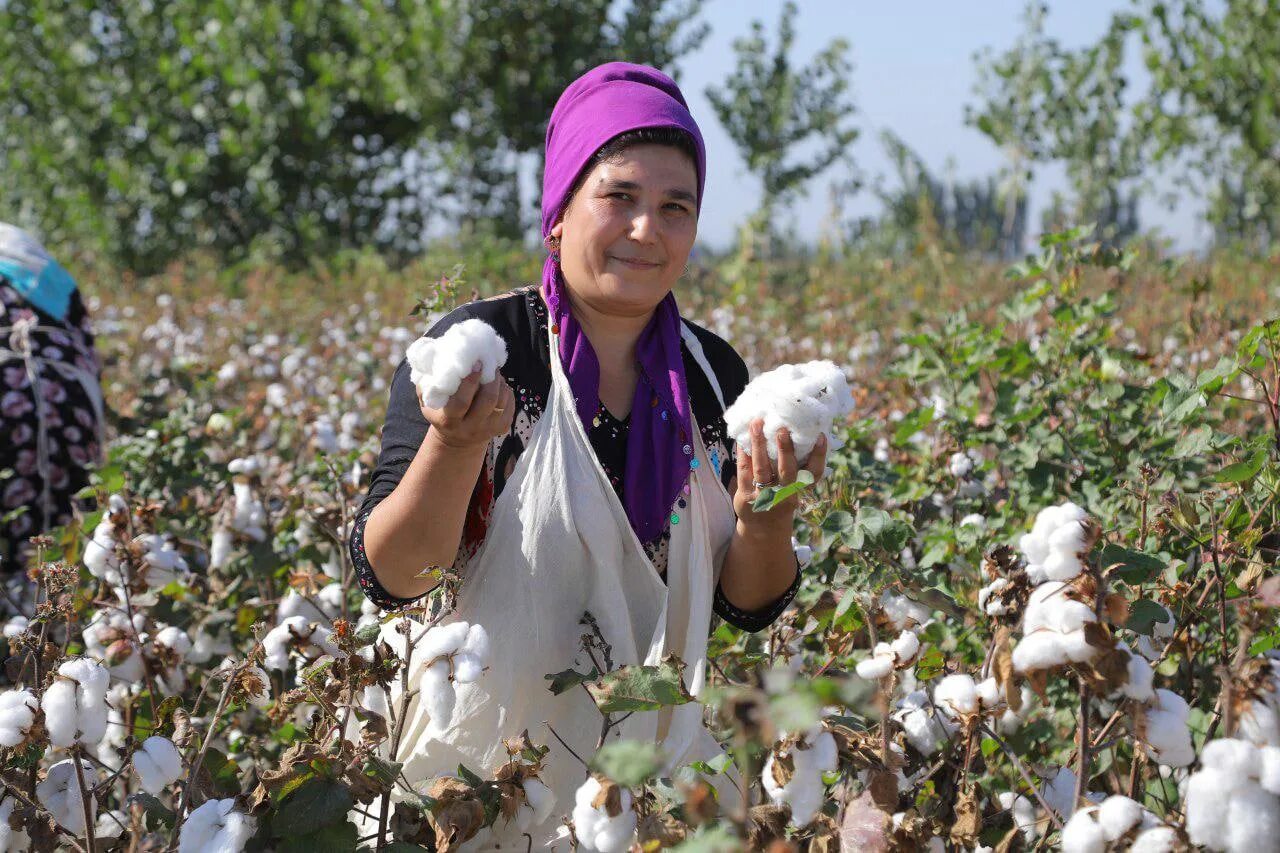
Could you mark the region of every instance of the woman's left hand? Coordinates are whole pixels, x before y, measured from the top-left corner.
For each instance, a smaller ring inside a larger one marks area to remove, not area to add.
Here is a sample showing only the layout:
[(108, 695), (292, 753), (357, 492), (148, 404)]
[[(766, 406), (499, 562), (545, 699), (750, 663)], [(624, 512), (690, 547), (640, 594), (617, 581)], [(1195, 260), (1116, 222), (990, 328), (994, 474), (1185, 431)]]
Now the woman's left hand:
[[(779, 429), (777, 436), (778, 458), (776, 466), (767, 454), (767, 442), (763, 430), (763, 419), (756, 419), (750, 423), (751, 443), (750, 455), (741, 445), (736, 449), (737, 469), (733, 503), (740, 527), (753, 536), (790, 538), (793, 526), (794, 513), (799, 504), (799, 494), (794, 494), (782, 500), (769, 511), (754, 512), (752, 506), (760, 490), (754, 484), (758, 482), (776, 487), (794, 483), (800, 468), (789, 431), (784, 427)], [(816, 483), (822, 477), (826, 464), (827, 440), (825, 435), (820, 435), (804, 467), (812, 474)]]

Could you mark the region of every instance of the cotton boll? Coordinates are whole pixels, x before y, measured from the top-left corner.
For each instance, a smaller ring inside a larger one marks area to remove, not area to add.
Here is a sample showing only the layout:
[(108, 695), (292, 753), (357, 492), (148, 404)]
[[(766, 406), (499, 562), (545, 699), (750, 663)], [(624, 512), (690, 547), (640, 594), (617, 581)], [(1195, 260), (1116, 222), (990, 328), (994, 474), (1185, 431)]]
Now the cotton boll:
[(478, 680), (483, 673), (483, 667), (478, 658), (473, 655), (462, 653), (454, 655), (453, 662), (453, 680), (458, 683), (470, 683)]
[(102, 739), (105, 733), (107, 717), (106, 693), (110, 677), (106, 669), (96, 662), (86, 658), (73, 658), (62, 663), (58, 670), (59, 677), (54, 680), (45, 691), (42, 702), (50, 741), (54, 746), (67, 747), (77, 744), (92, 746)]
[[(1122, 689), (1123, 694), (1130, 698), (1142, 701), (1149, 701), (1155, 697), (1153, 686), (1154, 672), (1149, 662), (1144, 658), (1138, 655), (1130, 653), (1127, 669), (1128, 673), (1128, 681)], [(1129, 651), (1126, 645), (1125, 651)]]
[(931, 620), (931, 611), (926, 607), (902, 595), (898, 595), (886, 590), (881, 593), (879, 601), (879, 606), (894, 630), (898, 631), (927, 625)]
[(1222, 771), (1211, 768), (1206, 768), (1192, 774), (1187, 780), (1184, 798), (1185, 805), (1186, 831), (1192, 843), (1222, 850), (1219, 844), (1227, 837), (1229, 804), (1236, 789), (1244, 781)]
[(1280, 746), (1280, 712), (1275, 704), (1256, 699), (1249, 702), (1241, 712), (1239, 722), (1239, 733), (1256, 744), (1263, 745), (1267, 744)]
[(1065, 853), (1106, 853), (1106, 840), (1103, 829), (1095, 819), (1094, 809), (1087, 809), (1076, 813), (1064, 826), (1061, 835), (1061, 850)]
[(438, 338), (419, 338), (410, 345), (405, 355), (410, 367), (410, 379), (420, 392), (423, 403), (433, 409), (442, 408), (464, 380), (479, 363), (481, 383), (493, 382), (499, 368), (507, 361), (507, 348), (505, 342), (491, 326), (481, 320), (472, 318), (457, 323)]
[(1099, 649), (1088, 642), (1087, 635), (1083, 629), (1078, 629), (1060, 635), (1059, 641), (1065, 654), (1070, 661), (1077, 662), (1083, 662), (1093, 659), (1098, 653)]
[(826, 435), (829, 450), (843, 445), (831, 430), (832, 421), (852, 411), (853, 401), (843, 372), (830, 361), (812, 361), (804, 364), (783, 365), (758, 377), (749, 384), (724, 414), (727, 431), (748, 453), (750, 446), (750, 422), (763, 418), (767, 453), (772, 460), (777, 460), (777, 445), (774, 437), (780, 427), (787, 427), (791, 435), (797, 460), (802, 464), (807, 460), (819, 435)]
[(438, 657), (442, 657), (451, 655), (458, 651), (466, 640), (469, 632), (470, 625), (464, 621), (460, 621), (447, 624), (433, 626), (426, 632), (418, 646), (416, 654), (422, 654), (422, 659), (428, 661)]
[(1262, 787), (1273, 794), (1280, 795), (1280, 747), (1268, 746), (1260, 749), (1259, 770), (1259, 780)]
[(153, 736), (146, 739), (139, 750), (133, 754), (133, 766), (139, 777), (142, 788), (152, 795), (159, 795), (171, 784), (182, 776), (183, 770), (181, 756), (173, 742), (166, 738), (158, 736)]
[(1246, 741), (1232, 738), (1220, 738), (1205, 744), (1201, 752), (1200, 761), (1204, 767), (1219, 770), (1238, 777), (1258, 777), (1261, 769), (1261, 751), (1254, 745)]
[(290, 617), (275, 627), (263, 638), (264, 664), (267, 668), (284, 671), (288, 668), (289, 652), (290, 648), (297, 648), (306, 656), (316, 658), (326, 654), (339, 658), (343, 654), (331, 640), (332, 632), (327, 628), (309, 620), (304, 616), (299, 615)]
[(324, 615), (332, 619), (340, 617), (345, 599), (345, 591), (341, 583), (330, 583), (320, 589), (316, 596), (317, 602)]
[(948, 462), (948, 471), (955, 479), (961, 479), (968, 476), (973, 469), (973, 461), (969, 456), (962, 452), (957, 452), (952, 454)]
[(776, 750), (769, 753), (762, 775), (764, 789), (776, 806), (789, 805), (792, 814), (791, 823), (800, 828), (811, 822), (821, 808), (825, 787), (822, 778), (822, 773), (834, 771), (837, 765), (837, 748), (830, 731), (810, 730), (803, 738), (804, 747), (799, 744), (789, 747), (793, 768), (792, 774), (785, 784), (780, 784), (774, 773)]
[(1280, 844), (1280, 797), (1270, 793), (1252, 782), (1240, 786), (1230, 799), (1226, 818), (1227, 830), (1227, 848), (1234, 853), (1255, 853), (1266, 850), (1275, 850)]
[(1008, 586), (1009, 582), (1007, 578), (997, 578), (989, 584), (981, 588), (978, 595), (978, 607), (989, 616), (1002, 616), (1008, 612), (1008, 606), (998, 598), (992, 598), (993, 595)]
[(901, 724), (906, 739), (918, 752), (927, 757), (935, 753), (949, 738), (954, 726), (946, 719), (935, 713), (927, 693), (921, 690), (909, 694), (900, 701), (898, 710), (892, 716)]
[(10, 690), (0, 694), (0, 747), (16, 747), (27, 739), (27, 733), (34, 721), (35, 714), (38, 709), (38, 702), (31, 690)]
[(976, 690), (980, 703), (981, 709), (985, 712), (990, 713), (1004, 706), (1005, 702), (1003, 692), (994, 677), (989, 677), (976, 684)]
[(550, 818), (555, 808), (556, 799), (554, 794), (549, 787), (536, 777), (528, 777), (523, 781), (522, 785), (526, 801), (517, 814), (517, 826), (522, 831), (526, 831)]
[(1012, 792), (1000, 792), (997, 798), (1002, 808), (1010, 812), (1016, 827), (1022, 834), (1025, 840), (1030, 841), (1038, 834), (1037, 825), (1036, 808), (1028, 798)]
[(1040, 793), (1046, 804), (1064, 818), (1070, 817), (1075, 812), (1075, 800), (1076, 774), (1069, 767), (1062, 767), (1057, 769), (1053, 776), (1047, 778)]
[(897, 666), (904, 666), (912, 662), (920, 651), (920, 642), (918, 636), (910, 631), (903, 631), (891, 645), (892, 650), (897, 659)]
[(207, 801), (191, 812), (180, 831), (178, 853), (206, 853), (213, 850), (219, 853), (240, 853), (256, 830), (256, 820), (245, 813), (235, 811), (235, 799), (228, 798)]
[(461, 651), (475, 657), (483, 664), (488, 662), (490, 654), (490, 643), (486, 629), (480, 623), (474, 623), (468, 628), (466, 637), (461, 646)]
[(1115, 841), (1143, 821), (1145, 811), (1140, 804), (1125, 796), (1114, 795), (1101, 802), (1094, 815), (1102, 828), (1106, 841)]
[(122, 810), (110, 810), (99, 815), (94, 830), (96, 839), (119, 838), (130, 826), (129, 816)]
[(886, 677), (893, 671), (895, 657), (891, 646), (886, 643), (878, 643), (872, 656), (858, 663), (855, 669), (856, 674), (861, 678), (868, 680), (876, 680)]
[(167, 626), (160, 630), (155, 637), (157, 643), (170, 649), (181, 659), (185, 659), (186, 655), (190, 652), (193, 646), (193, 642), (187, 633), (181, 629), (174, 626)]
[(1146, 744), (1148, 755), (1159, 763), (1176, 767), (1187, 766), (1196, 759), (1187, 722), (1189, 710), (1186, 702), (1180, 696), (1164, 689), (1157, 689), (1155, 702), (1146, 710)]
[(233, 547), (233, 536), (231, 531), (224, 527), (219, 527), (212, 533), (209, 555), (209, 569), (215, 571), (224, 567), (229, 563)]
[(16, 615), (11, 617), (4, 623), (3, 630), (3, 636), (8, 639), (20, 636), (26, 632), (30, 624), (28, 618), (22, 615)]
[[(76, 835), (84, 834), (85, 827), (85, 802), (81, 795), (73, 759), (66, 759), (50, 767), (44, 780), (37, 784), (36, 793), (40, 802), (52, 815), (59, 825)], [(92, 768), (87, 762), (81, 762), (81, 769), (87, 789), (96, 781)], [(91, 820), (97, 807), (92, 796), (87, 804)]]
[(576, 833), (582, 849), (602, 853), (621, 853), (629, 848), (636, 826), (636, 816), (632, 808), (632, 796), (625, 788), (620, 790), (620, 814), (610, 816), (603, 808), (597, 809), (592, 804), (601, 790), (601, 783), (592, 775), (577, 789), (572, 817)]
[(976, 686), (971, 676), (960, 674), (953, 674), (942, 679), (934, 689), (933, 701), (939, 709), (953, 719), (977, 713), (979, 709), (979, 697)]
[(422, 673), (420, 685), (422, 701), (425, 702), (429, 717), (429, 730), (438, 733), (445, 731), (450, 723), (456, 699), (456, 694), (453, 684), (449, 678), (449, 666), (447, 660), (439, 660), (425, 668)]
[(1144, 830), (1137, 835), (1128, 849), (1128, 853), (1173, 853), (1179, 848), (1179, 840), (1176, 830), (1167, 826), (1159, 826)]

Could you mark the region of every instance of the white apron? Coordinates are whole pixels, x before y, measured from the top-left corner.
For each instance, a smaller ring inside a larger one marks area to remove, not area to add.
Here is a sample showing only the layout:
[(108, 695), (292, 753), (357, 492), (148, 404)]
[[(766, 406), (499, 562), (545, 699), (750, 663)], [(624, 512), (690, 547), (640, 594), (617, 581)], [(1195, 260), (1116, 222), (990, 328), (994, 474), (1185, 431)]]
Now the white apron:
[[(483, 623), (493, 646), (489, 670), (474, 684), (457, 685), (457, 704), (447, 730), (429, 733), (425, 704), (411, 698), (398, 756), (408, 780), (415, 783), (455, 771), (460, 763), (485, 777), (509, 759), (500, 741), (528, 730), (531, 740), (549, 746), (541, 777), (558, 798), (552, 818), (531, 830), (536, 847), (568, 848), (567, 842), (549, 846), (587, 772), (544, 725), (546, 720), (579, 756), (590, 761), (602, 727), (602, 716), (581, 686), (553, 696), (544, 675), (572, 668), (588, 673), (592, 664), (580, 646), (583, 612), (590, 611), (611, 647), (614, 666), (656, 663), (672, 651), (687, 663), (684, 682), (696, 697), (706, 682), (706, 649), (714, 592), (736, 521), (731, 499), (709, 461), (697, 423), (693, 422), (691, 446), (700, 465), (691, 472), (685, 509), (672, 506), (680, 521), (672, 524), (665, 584), (633, 531), (624, 508), (591, 447), (558, 355), (558, 336), (550, 334), (552, 382), (547, 405), (494, 508), (486, 541), (464, 569), (457, 611), (444, 620)], [(720, 748), (702, 723), (702, 706), (697, 701), (674, 709), (634, 714), (609, 735), (659, 742), (669, 769), (720, 755)], [(467, 849), (524, 850), (528, 841), (500, 818), (492, 833)], [(723, 404), (723, 395), (695, 335), (681, 322), (682, 337)], [(390, 622), (382, 634), (401, 655), (406, 641)], [(413, 661), (410, 687), (416, 689), (424, 661)], [(399, 677), (392, 690), (392, 708), (400, 708)]]

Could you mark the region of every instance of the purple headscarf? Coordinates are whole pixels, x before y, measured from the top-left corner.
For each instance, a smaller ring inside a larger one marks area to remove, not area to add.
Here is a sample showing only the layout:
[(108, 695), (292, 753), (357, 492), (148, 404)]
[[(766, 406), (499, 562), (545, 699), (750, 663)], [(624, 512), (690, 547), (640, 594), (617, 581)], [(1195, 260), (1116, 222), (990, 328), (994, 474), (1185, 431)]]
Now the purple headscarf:
[[(698, 209), (702, 201), (705, 171), (705, 152), (702, 136), (676, 83), (652, 67), (613, 61), (590, 70), (567, 87), (555, 105), (548, 126), (542, 200), (542, 234), (545, 239), (561, 215), (577, 177), (599, 149), (621, 133), (643, 128), (677, 128), (691, 135), (697, 153)], [(694, 455), (690, 403), (681, 353), (680, 315), (673, 293), (666, 294), (637, 341), (637, 360), (640, 373), (630, 418), (623, 501), (633, 529), (642, 542), (651, 542), (664, 531), (667, 513), (688, 480)], [(559, 326), (559, 355), (575, 397), (577, 412), (588, 428), (599, 407), (599, 360), (590, 342), (572, 315), (559, 262), (550, 255), (544, 263), (542, 286), (551, 322)]]

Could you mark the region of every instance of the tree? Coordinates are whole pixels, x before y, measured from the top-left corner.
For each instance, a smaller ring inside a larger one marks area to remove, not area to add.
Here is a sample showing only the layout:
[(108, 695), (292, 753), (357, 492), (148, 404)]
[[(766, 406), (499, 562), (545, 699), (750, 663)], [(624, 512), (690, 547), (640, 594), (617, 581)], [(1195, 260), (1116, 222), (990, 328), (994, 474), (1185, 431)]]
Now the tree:
[(101, 5), (87, 0), (10, 0), (0, 4), (0, 86), (13, 94), (0, 105), (0, 167), (4, 170), (7, 207), (52, 243), (77, 244), (139, 271), (153, 270), (183, 252), (203, 246), (231, 260), (259, 250), (296, 262), (349, 247), (370, 245), (399, 256), (418, 251), (426, 223), (445, 219), (515, 236), (524, 222), (517, 178), (518, 158), (539, 150), (553, 101), (573, 77), (601, 60), (621, 58), (668, 65), (705, 37), (689, 0), (633, 0), (620, 15), (608, 15), (612, 0), (350, 0), (337, 4), (234, 0), (216, 4), (171, 0), (159, 15), (151, 2)]
[(1066, 50), (1043, 33), (1045, 7), (1037, 3), (1028, 7), (1026, 31), (1015, 48), (999, 57), (987, 57), (982, 66), (979, 93), (986, 100), (977, 108), (968, 110), (968, 121), (1010, 153), (1014, 175), (1021, 175), (1023, 163), (1060, 161), (1064, 164), (1075, 196), (1070, 202), (1060, 198), (1055, 202), (1055, 216), (1066, 212), (1075, 222), (1096, 221), (1099, 233), (1110, 242), (1121, 243), (1137, 231), (1135, 189), (1131, 186), (1142, 173), (1141, 140), (1126, 117), (1127, 113), (1123, 98), (1127, 83), (1121, 72), (1126, 38), (1139, 24), (1134, 16), (1116, 15), (1100, 42), (1076, 51)]
[[(710, 87), (705, 92), (719, 120), (739, 150), (749, 170), (759, 178), (764, 192), (756, 223), (763, 225), (771, 222), (773, 211), (786, 206), (804, 191), (804, 184), (847, 154), (847, 148), (857, 137), (859, 131), (842, 125), (856, 110), (847, 95), (852, 66), (847, 57), (849, 46), (843, 39), (835, 39), (806, 66), (794, 69), (790, 55), (795, 35), (793, 21), (797, 13), (796, 3), (787, 2), (780, 18), (777, 43), (770, 53), (761, 21), (753, 21), (750, 36), (734, 40), (736, 67), (721, 89)], [(818, 149), (806, 158), (789, 157), (799, 145), (814, 144)]]
[(1226, 0), (1217, 16), (1201, 3), (1182, 0), (1163, 2), (1148, 0), (1143, 37), (1145, 61), (1152, 75), (1152, 88), (1137, 112), (1155, 161), (1168, 164), (1191, 163), (1190, 175), (1210, 184), (1210, 217), (1221, 241), (1232, 239), (1263, 249), (1280, 238), (1280, 111), (1277, 102), (1280, 91), (1280, 3), (1252, 0)]

